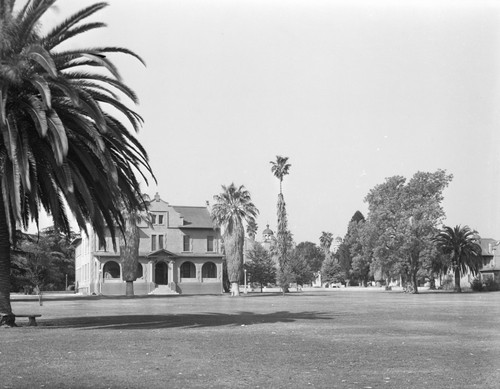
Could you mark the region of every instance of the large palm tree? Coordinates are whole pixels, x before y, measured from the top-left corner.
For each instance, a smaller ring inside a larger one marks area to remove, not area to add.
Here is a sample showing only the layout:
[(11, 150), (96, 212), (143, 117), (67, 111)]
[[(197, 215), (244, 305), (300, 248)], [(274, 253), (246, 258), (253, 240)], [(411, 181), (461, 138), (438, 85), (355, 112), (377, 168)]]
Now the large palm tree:
[(221, 228), (229, 280), (231, 283), (231, 295), (235, 296), (239, 296), (239, 284), (243, 267), (244, 230), (243, 221), (248, 224), (255, 223), (255, 219), (258, 214), (258, 210), (252, 202), (250, 194), (243, 185), (238, 187), (233, 184), (226, 186), (222, 185), (222, 193), (214, 196), (215, 203), (212, 208), (212, 217), (217, 226)]
[[(65, 231), (70, 231), (67, 213), (68, 208), (85, 232), (89, 221), (102, 243), (107, 230), (111, 233), (114, 244), (117, 230), (123, 230), (125, 224), (121, 211), (123, 207), (132, 210), (142, 207), (139, 184), (135, 173), (151, 172), (146, 152), (128, 129), (129, 125), (137, 131), (143, 119), (120, 100), (120, 94), (127, 97), (134, 103), (138, 103), (135, 93), (123, 83), (117, 69), (107, 55), (118, 53), (129, 55), (143, 61), (130, 50), (118, 47), (64, 48), (60, 46), (85, 32), (102, 27), (103, 23), (84, 21), (90, 16), (105, 7), (107, 3), (98, 3), (85, 8), (71, 16), (42, 36), (39, 21), (56, 0), (30, 0), (14, 11), (15, 0), (0, 0), (0, 243), (0, 324), (15, 325), (9, 297), (10, 241), (16, 228), (26, 228), (31, 221), (38, 225), (40, 211), (44, 210), (52, 216), (55, 228)], [(105, 107), (112, 107), (111, 113)]]
[(477, 243), (477, 239), (474, 232), (467, 226), (462, 226), (458, 225), (453, 228), (445, 225), (435, 238), (437, 248), (444, 254), (449, 256), (450, 261), (443, 266), (445, 271), (450, 270), (454, 273), (455, 287), (455, 291), (461, 292), (460, 281), (461, 276), (469, 271), (475, 276), (479, 271), (482, 263), (481, 250), (481, 246)]

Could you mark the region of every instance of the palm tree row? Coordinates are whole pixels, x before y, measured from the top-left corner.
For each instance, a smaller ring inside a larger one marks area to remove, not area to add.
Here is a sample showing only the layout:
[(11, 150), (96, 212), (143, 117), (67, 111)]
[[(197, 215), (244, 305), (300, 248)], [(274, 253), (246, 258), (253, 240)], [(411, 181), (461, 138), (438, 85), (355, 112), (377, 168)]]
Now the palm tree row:
[[(136, 174), (152, 174), (146, 152), (126, 126), (139, 130), (143, 118), (119, 100), (121, 94), (134, 103), (138, 102), (137, 96), (121, 79), (117, 69), (107, 55), (121, 53), (143, 61), (132, 51), (119, 47), (95, 47), (79, 49), (62, 49), (61, 45), (86, 32), (106, 26), (98, 22), (85, 22), (87, 18), (106, 7), (107, 3), (98, 3), (82, 9), (42, 36), (39, 31), (40, 18), (54, 5), (55, 0), (31, 0), (14, 12), (15, 0), (0, 0), (0, 154), (0, 311), (1, 323), (15, 325), (9, 297), (10, 241), (16, 228), (26, 228), (32, 221), (38, 225), (40, 211), (45, 210), (52, 216), (55, 227), (64, 231), (70, 231), (67, 209), (73, 214), (80, 228), (85, 231), (88, 221), (103, 243), (105, 231), (109, 229), (114, 243), (117, 232), (124, 229), (123, 207), (131, 211), (141, 208), (143, 203)], [(124, 118), (120, 120), (104, 108), (110, 107)]]

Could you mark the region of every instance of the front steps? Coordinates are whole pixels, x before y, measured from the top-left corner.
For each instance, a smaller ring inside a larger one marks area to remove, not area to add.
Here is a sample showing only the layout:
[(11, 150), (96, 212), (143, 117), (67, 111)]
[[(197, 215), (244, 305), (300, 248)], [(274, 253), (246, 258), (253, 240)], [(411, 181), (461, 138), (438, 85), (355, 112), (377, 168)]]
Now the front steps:
[(168, 285), (157, 285), (155, 289), (147, 294), (152, 295), (161, 295), (178, 294), (177, 292), (172, 290)]

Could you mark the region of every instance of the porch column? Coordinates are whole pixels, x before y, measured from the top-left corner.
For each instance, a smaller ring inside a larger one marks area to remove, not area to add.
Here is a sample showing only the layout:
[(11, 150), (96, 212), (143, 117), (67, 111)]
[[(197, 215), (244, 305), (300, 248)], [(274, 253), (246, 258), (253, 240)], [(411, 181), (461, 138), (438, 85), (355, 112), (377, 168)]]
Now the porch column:
[(168, 284), (172, 283), (170, 282), (176, 282), (177, 284), (177, 269), (175, 265), (175, 261), (169, 261), (168, 264)]
[(145, 280), (153, 283), (154, 281), (154, 265), (155, 265), (153, 260), (151, 260), (147, 263), (148, 269), (147, 280)]

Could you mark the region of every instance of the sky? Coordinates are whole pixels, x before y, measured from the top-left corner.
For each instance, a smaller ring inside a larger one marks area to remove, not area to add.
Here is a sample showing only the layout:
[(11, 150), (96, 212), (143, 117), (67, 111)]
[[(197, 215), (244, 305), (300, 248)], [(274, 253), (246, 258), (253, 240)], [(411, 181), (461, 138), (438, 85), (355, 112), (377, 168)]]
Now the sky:
[[(259, 236), (267, 224), (275, 231), (278, 181), (271, 173), (271, 162), (278, 155), (289, 157), (290, 174), (284, 178), (283, 187), (290, 229), (296, 242), (309, 241), (317, 243), (323, 230), (344, 237), (349, 221), (357, 209), (367, 216), (366, 194), (389, 176), (401, 175), (409, 179), (418, 171), (446, 170), (455, 177), (444, 193), (445, 225), (468, 225), (484, 237), (500, 239), (499, 175), (500, 165), (500, 3), (496, 1), (435, 1), (211, 0), (109, 0), (110, 5), (91, 19), (108, 23), (108, 27), (74, 40), (80, 48), (102, 45), (124, 46), (136, 52), (146, 61), (146, 68), (132, 58), (121, 55), (112, 56), (126, 82), (139, 94), (140, 104), (136, 109), (146, 121), (138, 137), (148, 153), (157, 182), (143, 189), (152, 196), (158, 191), (162, 199), (174, 205), (203, 205), (228, 184), (245, 185), (259, 211)], [(47, 26), (94, 0), (62, 0), (46, 19)]]

